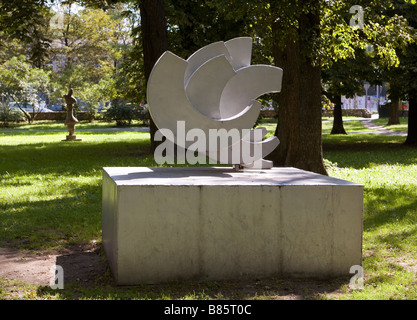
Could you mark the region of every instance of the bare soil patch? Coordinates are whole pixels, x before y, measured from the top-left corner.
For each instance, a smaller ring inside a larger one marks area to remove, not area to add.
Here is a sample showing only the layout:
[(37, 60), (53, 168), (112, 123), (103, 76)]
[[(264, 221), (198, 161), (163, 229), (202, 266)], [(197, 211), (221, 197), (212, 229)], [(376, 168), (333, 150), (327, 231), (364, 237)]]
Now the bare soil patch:
[(87, 284), (94, 281), (97, 276), (104, 273), (107, 267), (107, 263), (100, 253), (100, 247), (94, 244), (88, 244), (90, 245), (71, 246), (63, 250), (55, 252), (37, 252), (37, 253), (10, 248), (0, 248), (0, 278), (4, 278), (12, 280), (22, 280), (29, 284), (45, 286), (49, 286), (51, 281), (54, 277), (54, 273), (51, 269), (58, 265), (63, 268), (65, 282), (70, 282), (75, 281)]

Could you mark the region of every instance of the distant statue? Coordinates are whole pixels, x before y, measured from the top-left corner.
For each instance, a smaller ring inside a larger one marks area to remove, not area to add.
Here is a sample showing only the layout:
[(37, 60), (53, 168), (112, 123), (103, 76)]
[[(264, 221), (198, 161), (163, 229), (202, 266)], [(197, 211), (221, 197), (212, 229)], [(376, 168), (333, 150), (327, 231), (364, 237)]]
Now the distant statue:
[(73, 90), (74, 89), (70, 88), (67, 94), (63, 96), (64, 100), (65, 100), (67, 112), (66, 116), (65, 125), (66, 125), (68, 129), (69, 135), (66, 136), (66, 140), (62, 140), (65, 141), (79, 141), (82, 139), (76, 139), (76, 136), (74, 135), (75, 129), (75, 124), (79, 122), (78, 121), (75, 117), (73, 113), (73, 106), (77, 101), (73, 96)]

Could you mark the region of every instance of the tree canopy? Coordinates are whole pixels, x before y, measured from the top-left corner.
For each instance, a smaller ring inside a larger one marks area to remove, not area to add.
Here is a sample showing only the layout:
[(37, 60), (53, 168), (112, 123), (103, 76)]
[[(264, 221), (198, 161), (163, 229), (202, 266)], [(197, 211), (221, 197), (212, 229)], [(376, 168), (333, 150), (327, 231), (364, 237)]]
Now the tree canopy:
[[(13, 3), (0, 1), (0, 40), (4, 45), (0, 50), (0, 59), (7, 62), (12, 52), (24, 53), (34, 67), (48, 70), (50, 61), (65, 59), (65, 67), (54, 75), (55, 83), (62, 87), (69, 84), (82, 88), (93, 83), (92, 89), (84, 95), (98, 99), (99, 92), (109, 91), (109, 87), (116, 88), (113, 95), (135, 100), (145, 99), (146, 79), (159, 56), (168, 49), (181, 56), (185, 57), (206, 44), (239, 36), (250, 36), (254, 39), (253, 60), (257, 63), (274, 64), (284, 69), (282, 92), (273, 96), (278, 103), (278, 121), (276, 134), (282, 143), (271, 157), (277, 166), (292, 166), (325, 174), (322, 152), (321, 129), (322, 92), (337, 102), (342, 94), (348, 96), (359, 91), (362, 82), (379, 83), (389, 78), (393, 95), (395, 88), (401, 88), (399, 95), (413, 99), (417, 90), (415, 73), (416, 1), (382, 0), (354, 0), (284, 1), (208, 0), (204, 1), (166, 0), (94, 0), (66, 1), (26, 0)], [(85, 6), (77, 14), (65, 13), (63, 30), (50, 29), (48, 22), (54, 14), (50, 9), (52, 3), (64, 5), (75, 3)]]

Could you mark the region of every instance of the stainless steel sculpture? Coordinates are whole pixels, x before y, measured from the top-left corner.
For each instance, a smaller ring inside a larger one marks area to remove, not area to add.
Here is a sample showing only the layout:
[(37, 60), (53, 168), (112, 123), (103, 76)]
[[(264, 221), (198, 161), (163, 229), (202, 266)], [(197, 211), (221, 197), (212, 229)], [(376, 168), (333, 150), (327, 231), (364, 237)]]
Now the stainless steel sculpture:
[[(261, 103), (255, 99), (266, 93), (279, 92), (281, 88), (282, 78), (282, 69), (267, 65), (251, 65), (252, 41), (251, 37), (240, 37), (224, 42), (216, 42), (202, 48), (197, 51), (185, 60), (168, 51), (161, 56), (155, 65), (149, 78), (147, 93), (148, 104), (150, 113), (158, 129), (167, 129), (174, 133), (173, 143), (180, 147), (187, 149), (193, 147), (193, 142), (177, 139), (177, 123), (182, 120), (185, 125), (185, 132), (198, 128), (204, 131), (207, 138), (211, 129), (239, 130), (241, 138), (239, 142), (231, 142), (226, 146), (216, 146), (214, 154), (210, 149), (213, 145), (207, 141), (205, 150), (198, 149), (198, 153), (202, 151), (210, 158), (221, 163), (231, 164), (237, 167), (266, 168), (272, 167), (272, 162), (262, 159), (278, 146), (279, 140), (275, 137), (264, 139), (267, 130), (263, 128), (252, 129), (260, 113)], [(257, 147), (261, 149), (261, 153), (254, 161), (248, 162), (242, 154), (237, 161), (232, 155), (236, 143), (240, 144), (239, 150), (252, 150)], [(225, 153), (229, 155), (226, 159), (219, 156)]]

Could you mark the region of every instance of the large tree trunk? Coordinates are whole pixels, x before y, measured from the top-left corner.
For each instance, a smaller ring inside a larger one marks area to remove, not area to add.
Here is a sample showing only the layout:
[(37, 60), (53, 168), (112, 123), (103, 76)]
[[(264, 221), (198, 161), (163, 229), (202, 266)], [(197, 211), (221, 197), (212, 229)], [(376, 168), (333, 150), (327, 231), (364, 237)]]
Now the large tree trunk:
[(331, 134), (347, 134), (345, 130), (343, 125), (342, 108), (341, 95), (336, 95), (338, 96), (335, 96), (332, 102), (335, 104), (333, 112), (333, 126), (331, 132)]
[(390, 115), (387, 126), (388, 125), (400, 124), (399, 115), (399, 105), (400, 101), (399, 98), (394, 98), (392, 101), (392, 103), (390, 109)]
[[(168, 49), (167, 30), (167, 24), (165, 14), (164, 0), (140, 0), (139, 4), (141, 17), (141, 22), (142, 40), (144, 60), (144, 68), (146, 83), (148, 80), (151, 72), (154, 65), (161, 55)], [(154, 139), (155, 133), (158, 129), (151, 117), (150, 122), (151, 152), (154, 153), (157, 143)]]
[(408, 126), (408, 133), (407, 138), (405, 142), (406, 145), (412, 145), (417, 146), (417, 93), (411, 93), (413, 94), (409, 94), (409, 105)]
[[(319, 65), (313, 65), (312, 54), (312, 43), (315, 37), (319, 36), (319, 27), (320, 19), (317, 7), (316, 12), (312, 10), (308, 13), (302, 13), (299, 20), (298, 39), (287, 38), (284, 46), (280, 40), (283, 34), (279, 20), (273, 24), (274, 47), (273, 51), (275, 64), (283, 69), (283, 80), (281, 93), (277, 94), (278, 106), (278, 123), (275, 135), (280, 139), (280, 144), (269, 158), (273, 160), (275, 166), (290, 166), (322, 174), (327, 174), (323, 163), (321, 121), (322, 114), (321, 105), (321, 69)], [(305, 40), (310, 38), (312, 42)]]
[(278, 103), (278, 122), (275, 134), (280, 139), (280, 144), (271, 155), (275, 166), (293, 166), (297, 158), (299, 131), (299, 93), (300, 87), (298, 55), (299, 49), (298, 42), (288, 41), (285, 48), (274, 47), (274, 58), (276, 66), (283, 68), (283, 79), (281, 93), (275, 95)]

